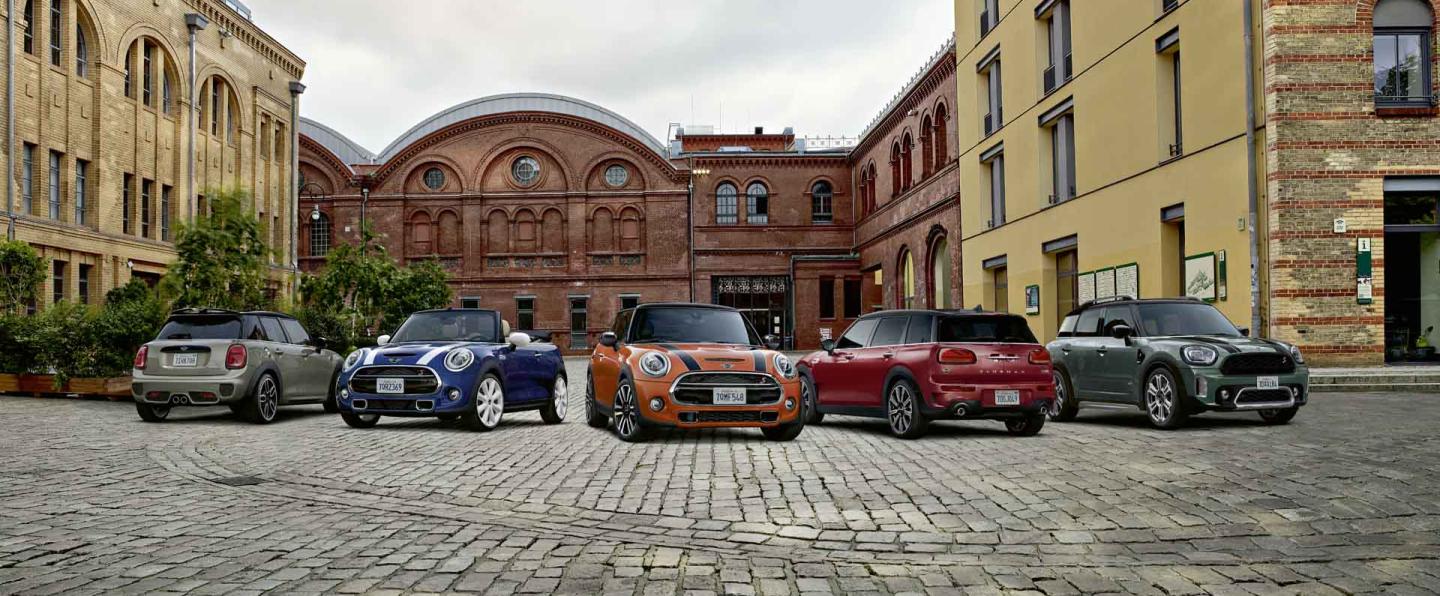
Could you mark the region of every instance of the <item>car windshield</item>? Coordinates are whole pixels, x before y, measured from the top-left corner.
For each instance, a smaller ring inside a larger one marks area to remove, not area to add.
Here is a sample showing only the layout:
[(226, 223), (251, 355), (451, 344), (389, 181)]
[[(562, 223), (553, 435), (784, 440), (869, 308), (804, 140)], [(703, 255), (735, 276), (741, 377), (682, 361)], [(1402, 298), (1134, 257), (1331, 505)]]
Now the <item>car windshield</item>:
[(413, 314), (404, 322), (391, 339), (391, 343), (446, 341), (462, 341), (488, 343), (501, 343), (498, 334), (498, 315), (493, 311), (463, 310), (424, 312)]
[(937, 328), (937, 342), (978, 343), (1038, 343), (1025, 321), (1019, 317), (1007, 316), (983, 315), (985, 316), (946, 316), (941, 319)]
[(739, 312), (729, 310), (706, 308), (659, 307), (638, 310), (631, 328), (630, 343), (706, 343), (760, 345), (759, 339)]
[(1167, 336), (1206, 335), (1236, 337), (1241, 336), (1240, 331), (1221, 313), (1211, 305), (1200, 303), (1142, 303), (1137, 305), (1140, 321), (1144, 334), (1148, 336)]
[(242, 322), (238, 316), (230, 315), (176, 316), (167, 321), (158, 335), (159, 340), (232, 340), (241, 338)]

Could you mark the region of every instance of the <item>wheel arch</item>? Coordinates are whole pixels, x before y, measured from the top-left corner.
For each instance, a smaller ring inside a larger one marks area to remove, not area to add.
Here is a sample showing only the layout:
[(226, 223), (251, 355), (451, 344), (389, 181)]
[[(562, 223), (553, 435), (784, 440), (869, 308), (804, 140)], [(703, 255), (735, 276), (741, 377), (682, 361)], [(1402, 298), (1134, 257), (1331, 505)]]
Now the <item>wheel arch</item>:
[(1135, 396), (1137, 408), (1144, 412), (1146, 407), (1144, 396), (1150, 375), (1157, 370), (1163, 369), (1170, 373), (1174, 381), (1174, 389), (1177, 393), (1177, 403), (1187, 410), (1191, 396), (1178, 362), (1171, 355), (1164, 353), (1157, 353), (1147, 360), (1138, 368), (1140, 372), (1137, 387), (1139, 393)]
[(261, 381), (267, 373), (274, 376), (277, 385), (278, 399), (279, 404), (287, 403), (287, 396), (285, 390), (285, 380), (277, 364), (272, 361), (267, 361), (257, 366), (254, 376), (254, 380), (251, 382), (248, 396), (253, 396), (258, 389)]

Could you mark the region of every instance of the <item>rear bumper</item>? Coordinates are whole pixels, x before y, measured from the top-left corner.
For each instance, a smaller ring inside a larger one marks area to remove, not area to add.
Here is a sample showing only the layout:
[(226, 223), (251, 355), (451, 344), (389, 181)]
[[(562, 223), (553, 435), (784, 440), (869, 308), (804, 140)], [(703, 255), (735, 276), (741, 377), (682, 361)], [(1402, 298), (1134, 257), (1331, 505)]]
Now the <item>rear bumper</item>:
[[(928, 396), (925, 412), (927, 416), (936, 419), (961, 419), (1014, 418), (1046, 412), (1056, 398), (1053, 385), (1039, 380), (1026, 383), (1011, 382), (996, 384), (952, 386), (946, 385), (939, 386)], [(1017, 391), (1020, 396), (1017, 404), (997, 404), (997, 392)]]
[(244, 399), (252, 383), (251, 372), (247, 369), (234, 374), (215, 376), (178, 377), (135, 374), (132, 383), (132, 396), (136, 401), (158, 405), (185, 406), (209, 406), (235, 403)]

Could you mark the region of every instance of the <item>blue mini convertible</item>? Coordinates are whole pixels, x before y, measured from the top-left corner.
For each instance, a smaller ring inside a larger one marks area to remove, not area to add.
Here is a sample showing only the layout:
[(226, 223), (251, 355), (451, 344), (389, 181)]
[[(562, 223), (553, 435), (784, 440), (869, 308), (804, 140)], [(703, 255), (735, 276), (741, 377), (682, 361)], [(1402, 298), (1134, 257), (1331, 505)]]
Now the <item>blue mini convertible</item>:
[(504, 412), (539, 410), (544, 421), (552, 425), (564, 421), (567, 409), (567, 382), (562, 359), (555, 345), (533, 344), (525, 333), (511, 333), (496, 311), (472, 309), (450, 309), (412, 313), (393, 336), (381, 336), (376, 347), (357, 350), (348, 355), (338, 378), (337, 402), (344, 421), (353, 428), (375, 427), (381, 416), (435, 417), (448, 421), (459, 420), (472, 429), (488, 431), (497, 427)]

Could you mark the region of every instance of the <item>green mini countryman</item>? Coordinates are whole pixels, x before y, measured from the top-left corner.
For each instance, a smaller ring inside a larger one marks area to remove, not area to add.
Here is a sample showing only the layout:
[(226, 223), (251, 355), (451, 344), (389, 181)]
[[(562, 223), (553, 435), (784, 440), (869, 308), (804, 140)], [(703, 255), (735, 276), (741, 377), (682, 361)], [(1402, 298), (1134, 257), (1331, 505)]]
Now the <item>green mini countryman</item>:
[(1167, 430), (1181, 426), (1189, 415), (1209, 411), (1255, 411), (1266, 423), (1283, 424), (1291, 420), (1308, 399), (1308, 371), (1298, 347), (1274, 341), (1250, 337), (1210, 304), (1190, 299), (1148, 299), (1113, 298), (1084, 304), (1064, 318), (1057, 338), (1047, 346), (1054, 363), (1056, 398), (1049, 414), (1054, 421), (1073, 420), (1080, 407), (1135, 407), (1145, 412), (1153, 426)]

